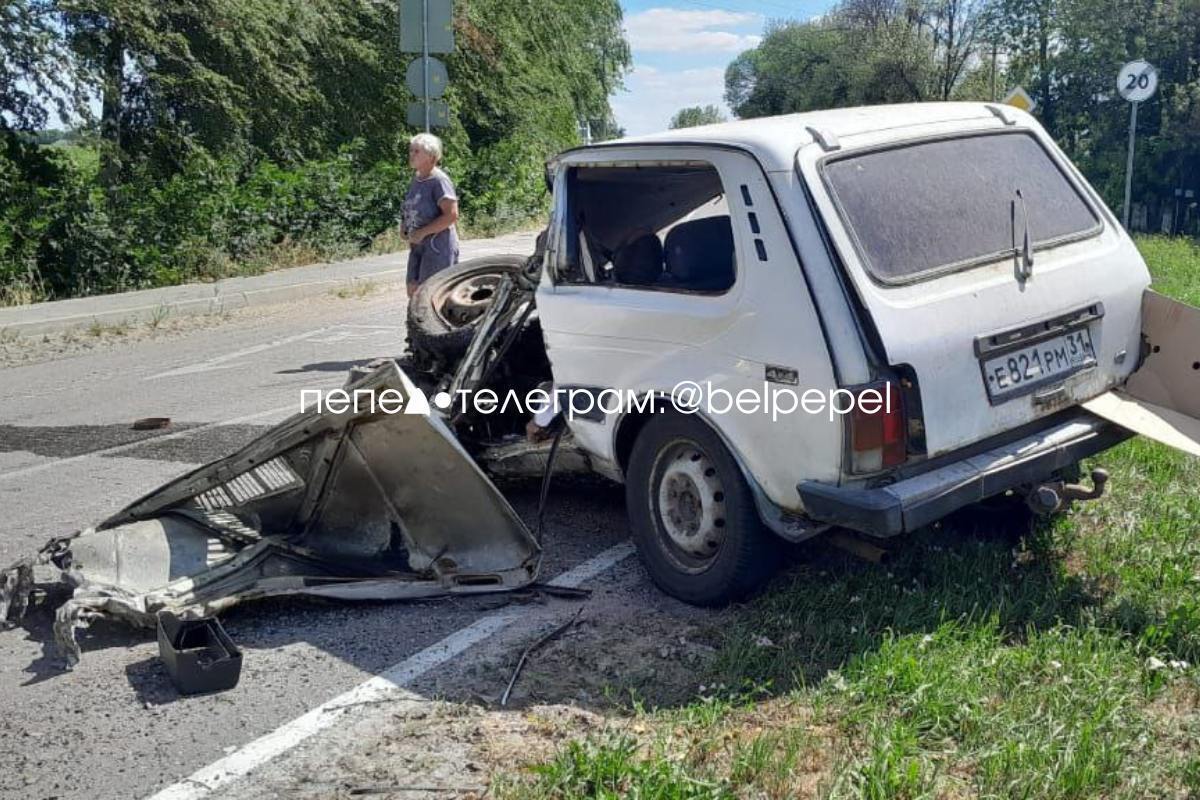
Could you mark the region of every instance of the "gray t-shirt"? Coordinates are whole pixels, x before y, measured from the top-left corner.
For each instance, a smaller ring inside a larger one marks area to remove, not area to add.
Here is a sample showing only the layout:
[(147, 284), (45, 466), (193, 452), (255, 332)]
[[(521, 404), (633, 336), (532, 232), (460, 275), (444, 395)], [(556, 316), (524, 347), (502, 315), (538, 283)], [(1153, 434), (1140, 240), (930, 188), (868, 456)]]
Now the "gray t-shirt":
[[(428, 224), (442, 214), (439, 204), (444, 199), (457, 200), (455, 188), (449, 177), (439, 168), (435, 168), (427, 178), (414, 177), (407, 191), (402, 210), (402, 230), (406, 236), (410, 233)], [(439, 254), (448, 254), (458, 249), (458, 241), (455, 225), (446, 230), (425, 239), (419, 247), (423, 250), (430, 250)]]

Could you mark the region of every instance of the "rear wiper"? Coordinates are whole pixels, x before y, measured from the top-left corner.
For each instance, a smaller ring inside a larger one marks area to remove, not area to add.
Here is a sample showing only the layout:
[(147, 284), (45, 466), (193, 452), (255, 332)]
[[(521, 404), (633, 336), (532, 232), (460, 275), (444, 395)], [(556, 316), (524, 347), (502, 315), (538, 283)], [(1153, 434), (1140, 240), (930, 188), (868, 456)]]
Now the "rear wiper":
[(1024, 236), (1021, 254), (1021, 261), (1018, 274), (1021, 280), (1027, 280), (1033, 276), (1034, 259), (1028, 211), (1022, 191), (1018, 188), (1015, 193), (1017, 198), (1013, 202), (1013, 217), (1014, 223), (1016, 216), (1016, 204), (1019, 199), (1024, 222)]

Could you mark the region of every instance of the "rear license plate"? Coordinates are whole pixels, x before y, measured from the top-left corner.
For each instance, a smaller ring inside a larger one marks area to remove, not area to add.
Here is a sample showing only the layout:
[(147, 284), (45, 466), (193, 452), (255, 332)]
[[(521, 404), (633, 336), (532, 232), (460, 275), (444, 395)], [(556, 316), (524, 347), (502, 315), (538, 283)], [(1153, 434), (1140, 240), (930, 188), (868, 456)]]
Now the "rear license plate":
[(1000, 401), (1031, 391), (1039, 386), (1067, 376), (1095, 364), (1096, 360), (1089, 329), (1080, 328), (983, 361), (983, 376), (991, 401)]

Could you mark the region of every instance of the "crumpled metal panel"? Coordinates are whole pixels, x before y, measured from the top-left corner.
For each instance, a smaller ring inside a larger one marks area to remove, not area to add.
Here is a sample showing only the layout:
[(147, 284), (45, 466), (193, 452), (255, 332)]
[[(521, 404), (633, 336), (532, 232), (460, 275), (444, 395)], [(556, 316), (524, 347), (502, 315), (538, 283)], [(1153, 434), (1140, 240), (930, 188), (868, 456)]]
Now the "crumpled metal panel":
[(439, 418), (418, 413), (386, 413), (366, 400), (368, 392), (403, 398), (405, 411), (418, 391), (394, 362), (388, 362), (350, 388), (364, 401), (344, 413), (306, 411), (289, 419), (234, 454), (170, 482), (91, 529), (50, 542), (36, 556), (24, 559), (0, 574), (0, 621), (14, 622), (26, 611), (36, 566), (54, 564), (75, 589), (72, 598), (58, 610), (54, 632), (70, 665), (79, 660), (76, 630), (102, 615), (152, 627), (160, 610), (191, 617), (213, 614), (249, 599), (287, 594), (357, 599), (398, 599), (517, 589), (535, 581), (542, 553), (532, 534)]
[(1148, 290), (1144, 293), (1142, 312), (1142, 333), (1146, 348), (1143, 362), (1122, 387), (1082, 404), (1090, 411), (1135, 432), (1192, 455), (1200, 456), (1200, 309)]

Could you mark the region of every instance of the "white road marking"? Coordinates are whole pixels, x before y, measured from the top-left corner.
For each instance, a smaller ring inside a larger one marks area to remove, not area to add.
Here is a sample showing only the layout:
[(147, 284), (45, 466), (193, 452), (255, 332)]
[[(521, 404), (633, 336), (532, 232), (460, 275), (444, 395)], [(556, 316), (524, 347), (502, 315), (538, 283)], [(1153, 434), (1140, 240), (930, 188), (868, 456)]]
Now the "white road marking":
[(124, 444), (69, 457), (16, 469), (0, 473), (0, 482), (53, 469), (86, 459), (113, 455), (152, 443), (164, 442), (199, 434), (220, 427), (247, 423), (260, 419), (278, 415), (285, 412), (295, 412), (298, 405), (291, 404), (252, 414), (191, 428), (168, 434), (146, 438)]
[(394, 333), (400, 326), (353, 325), (340, 323), (299, 334), (244, 348), (195, 363), (145, 377), (143, 380), (150, 381), (166, 378), (185, 376), (239, 367), (236, 362), (243, 358), (287, 345), (305, 341), (318, 344), (332, 344), (361, 339), (371, 338)]
[(251, 355), (257, 354), (271, 349), (306, 340), (339, 328), (344, 327), (340, 324), (324, 327), (241, 349), (205, 360), (194, 364), (181, 367), (152, 375), (142, 379), (147, 381), (196, 374), (211, 371), (222, 368), (229, 362)]
[[(155, 794), (147, 800), (198, 800), (230, 784), (320, 732), (333, 726), (354, 707), (388, 698), (405, 695), (404, 686), (528, 615), (526, 609), (509, 609), (488, 615), (389, 668), (385, 671), (242, 747), (238, 750)], [(554, 585), (574, 588), (602, 574), (632, 554), (633, 546), (627, 542), (614, 546), (550, 581)]]

